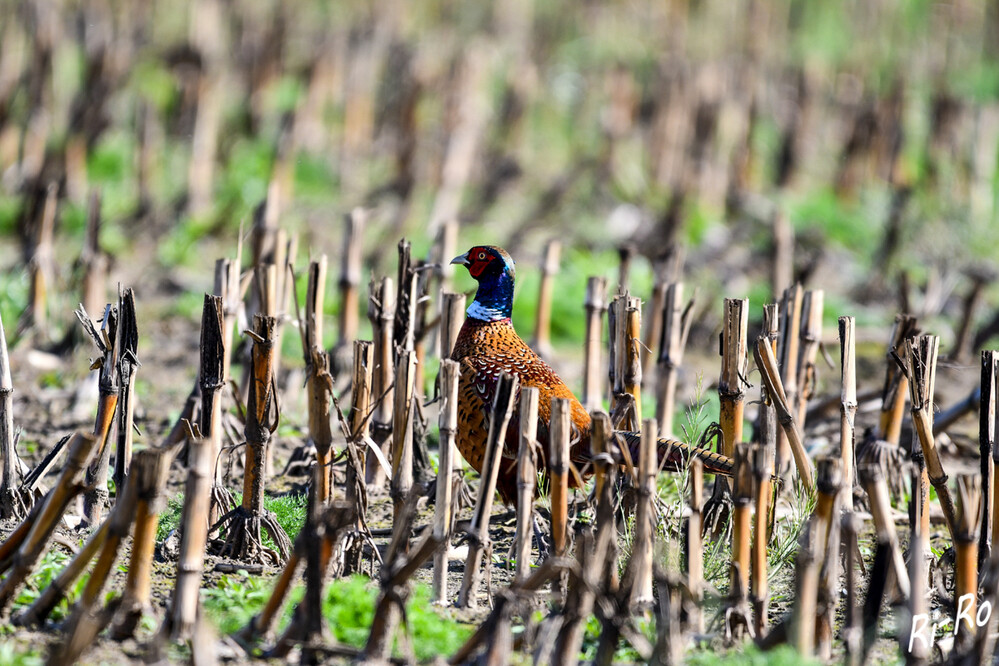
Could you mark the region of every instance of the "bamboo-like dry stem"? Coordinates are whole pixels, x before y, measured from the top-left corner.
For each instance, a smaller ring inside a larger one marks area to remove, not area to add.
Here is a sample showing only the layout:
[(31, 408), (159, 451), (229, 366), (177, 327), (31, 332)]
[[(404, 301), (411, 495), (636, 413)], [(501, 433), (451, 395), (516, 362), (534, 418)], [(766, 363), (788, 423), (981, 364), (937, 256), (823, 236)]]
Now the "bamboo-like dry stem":
[(701, 603), (703, 596), (704, 579), (703, 574), (703, 548), (701, 532), (702, 526), (703, 482), (703, 464), (700, 459), (695, 458), (690, 463), (690, 515), (687, 522), (686, 539), (686, 567), (688, 584), (693, 602), (688, 619), (690, 626), (695, 633), (702, 633), (704, 629), (704, 620)]
[(348, 453), (352, 460), (356, 460), (356, 465), (348, 460), (345, 485), (345, 498), (348, 504), (355, 507), (359, 521), (358, 528), (366, 512), (366, 489), (364, 485), (364, 458), (360, 455), (359, 444), (371, 442), (369, 437), (374, 360), (374, 348), (372, 342), (355, 340), (353, 361), (350, 424), (350, 435), (347, 446)]
[(730, 567), (730, 580), (728, 605), (726, 613), (726, 635), (738, 640), (749, 630), (751, 623), (749, 616), (749, 602), (751, 554), (752, 540), (751, 534), (755, 477), (753, 467), (758, 445), (740, 441), (735, 444), (733, 472), (732, 557)]
[(99, 446), (93, 460), (88, 467), (85, 479), (88, 488), (84, 493), (84, 518), (88, 525), (98, 525), (109, 502), (109, 493), (107, 487), (107, 477), (110, 455), (108, 442), (119, 396), (119, 368), (117, 352), (117, 313), (110, 304), (106, 307), (101, 332), (97, 333), (92, 324), (87, 328), (90, 318), (82, 308), (76, 314), (102, 354), (99, 376), (99, 401), (93, 434)]
[[(748, 573), (750, 580), (751, 597), (753, 609), (753, 628), (756, 636), (762, 636), (768, 624), (768, 617), (770, 597), (768, 582), (768, 524), (769, 501), (772, 489), (771, 482), (774, 464), (774, 450), (775, 438), (771, 437), (770, 443), (761, 443), (753, 450), (752, 471), (755, 483), (754, 487), (753, 530), (751, 557), (751, 568)], [(776, 429), (772, 428), (771, 433), (776, 435)]]
[[(751, 581), (751, 596), (753, 603), (754, 630), (757, 636), (762, 636), (768, 622), (770, 594), (768, 584), (768, 548), (771, 528), (770, 511), (774, 489), (772, 480), (774, 476), (778, 431), (777, 417), (773, 402), (765, 383), (761, 383), (761, 395), (758, 431), (759, 444), (753, 462), (753, 472), (756, 483), (755, 496)], [(764, 308), (762, 329), (760, 338), (775, 351), (779, 334), (778, 330), (779, 320), (777, 304), (766, 304)]]
[(624, 392), (631, 396), (634, 406), (634, 420), (636, 425), (642, 424), (641, 397), (642, 371), (641, 354), (641, 300), (637, 298), (626, 298), (625, 323), (623, 332), (625, 345), (623, 384)]
[[(722, 355), (721, 374), (718, 386), (720, 405), (719, 424), (722, 432), (721, 453), (729, 457), (733, 457), (737, 443), (742, 441), (744, 405), (745, 398), (744, 379), (748, 370), (748, 299), (725, 299), (725, 310), (722, 334)], [(719, 497), (719, 493), (728, 490), (728, 480), (720, 476), (716, 481), (715, 499)], [(746, 570), (741, 573), (746, 579)]]
[(586, 312), (585, 325), (583, 380), (581, 401), (585, 409), (591, 411), (601, 407), (603, 392), (601, 386), (600, 373), (603, 320), (603, 314), (606, 309), (606, 280), (601, 277), (588, 277), (584, 307)]
[(656, 580), (658, 595), (662, 601), (659, 605), (657, 616), (657, 640), (650, 664), (657, 666), (682, 663), (685, 649), (685, 640), (681, 623), (681, 607), (683, 606), (684, 582), (680, 576), (674, 572), (666, 572), (658, 571)]
[[(955, 535), (956, 517), (953, 500), (947, 485), (948, 478), (944, 470), (936, 446), (933, 431), (933, 403), (937, 354), (939, 346), (939, 338), (931, 335), (924, 335), (905, 340), (905, 370), (908, 380), (910, 394), (912, 422), (924, 456), (926, 476), (935, 489), (951, 534)], [(928, 508), (924, 508), (925, 514), (923, 520), (924, 533), (928, 533)], [(928, 496), (928, 489), (924, 494)]]
[[(979, 630), (974, 650), (971, 654), (972, 663), (979, 664), (987, 664), (993, 662), (996, 649), (996, 640), (999, 635), (999, 618), (995, 613), (991, 613), (989, 618)], [(984, 602), (987, 601), (994, 609), (999, 596), (999, 558), (991, 557), (987, 560), (987, 565), (982, 579), (990, 582), (985, 585), (983, 590)]]
[(957, 479), (958, 497), (954, 537), (957, 554), (955, 584), (955, 596), (958, 606), (958, 615), (954, 618), (957, 625), (959, 645), (968, 645), (973, 642), (976, 631), (978, 588), (978, 541), (981, 518), (981, 479), (976, 475), (959, 475)]
[(814, 393), (817, 380), (816, 373), (816, 360), (821, 340), (824, 294), (823, 290), (810, 290), (805, 293), (802, 308), (802, 319), (800, 329), (800, 335), (801, 339), (797, 373), (798, 389), (796, 400), (797, 421), (800, 429), (804, 430), (808, 401)]
[(656, 419), (647, 419), (643, 422), (641, 445), (638, 464), (638, 500), (635, 512), (635, 535), (631, 563), (634, 573), (631, 592), (631, 603), (635, 605), (648, 604), (653, 601), (652, 587), (654, 510), (653, 503), (655, 495), (655, 481), (658, 468)]
[[(122, 543), (129, 536), (136, 514), (141, 481), (154, 485), (161, 478), (165, 481), (162, 451), (147, 449), (136, 454), (135, 474), (125, 486), (106, 522), (108, 527), (99, 549), (90, 576), (65, 625), (65, 640), (51, 652), (50, 660), (62, 663), (75, 661), (93, 640), (98, 632), (110, 618), (109, 614), (95, 615), (96, 607), (117, 559)], [(136, 575), (144, 573), (140, 567)], [(148, 564), (151, 568), (151, 550)], [(144, 572), (149, 574), (149, 567)]]
[(448, 603), (447, 576), (451, 532), (453, 520), (452, 511), (453, 470), (456, 450), (455, 441), (457, 430), (459, 363), (448, 359), (441, 361), (440, 376), (440, 384), (441, 408), (439, 414), (439, 428), (440, 436), (434, 522), (434, 530), (444, 546), (434, 554), (434, 572), (432, 582), (432, 601), (439, 604)]
[(551, 314), (554, 284), (554, 279), (558, 272), (561, 254), (561, 243), (557, 240), (551, 240), (545, 245), (541, 265), (541, 277), (535, 318), (534, 335), (531, 346), (537, 351), (542, 358), (550, 358), (552, 352), (550, 334)]
[(393, 501), (395, 521), (399, 519), (404, 503), (413, 486), (413, 406), (416, 359), (416, 352), (400, 350), (396, 358), (395, 405), (392, 440), (393, 444), (391, 493)]
[[(375, 411), (372, 421), (372, 441), (383, 453), (382, 458), (387, 460), (391, 442), (394, 399), (393, 391), (395, 378), (393, 344), (393, 324), (395, 317), (395, 292), (391, 278), (385, 277), (379, 282), (372, 282), (369, 288), (368, 317), (372, 324), (374, 340), (374, 363), (373, 394), (376, 398)], [(369, 451), (365, 470), (367, 486), (382, 487), (385, 482), (386, 472), (378, 463), (378, 457)]]
[(755, 446), (741, 441), (736, 444), (734, 460), (732, 560), (730, 570), (730, 596), (738, 603), (747, 603), (749, 590), (751, 552), (751, 534), (754, 486), (753, 462), (755, 457)]
[(819, 580), (819, 572), (817, 546), (819, 526), (817, 518), (813, 516), (806, 522), (799, 541), (799, 549), (796, 557), (795, 592), (795, 599), (792, 641), (800, 657), (807, 659), (812, 657), (814, 651), (817, 598), (817, 591)]
[[(343, 541), (336, 540), (337, 548), (342, 544), (342, 556), (335, 571), (340, 575), (346, 576), (361, 570), (365, 543), (372, 545), (372, 555), (377, 557), (377, 552), (372, 543), (365, 521), (368, 499), (367, 488), (365, 484), (365, 461), (361, 447), (372, 446), (369, 431), (371, 408), (371, 392), (373, 368), (373, 346), (371, 342), (355, 340), (352, 376), (352, 403), (349, 422), (341, 416), (338, 404), (334, 398), (333, 402), (341, 419), (341, 428), (346, 439), (345, 506), (349, 507), (354, 517), (354, 524)], [(323, 547), (330, 547), (333, 542), (326, 540)]]
[(887, 350), (887, 365), (885, 381), (882, 396), (882, 405), (879, 424), (881, 438), (893, 445), (898, 446), (900, 438), (906, 401), (909, 394), (907, 377), (894, 361), (893, 356), (897, 349), (902, 349), (905, 340), (916, 334), (916, 317), (901, 314), (896, 316), (889, 338)]
[(50, 537), (69, 504), (83, 489), (80, 483), (79, 477), (96, 443), (95, 437), (77, 432), (70, 441), (66, 462), (58, 480), (44, 500), (38, 516), (31, 522), (31, 526), (13, 557), (11, 569), (0, 585), (0, 612), (4, 611), (12, 601), (23, 583), (33, 570), (36, 563), (50, 541)]
[[(254, 316), (253, 331), (249, 333), (253, 341), (250, 374), (251, 378), (244, 434), (246, 442), (242, 503), (220, 519), (214, 527), (225, 527), (226, 539), (220, 550), (222, 556), (238, 560), (276, 564), (286, 560), (290, 553), (291, 543), (283, 529), (271, 513), (264, 508), (263, 500), (267, 474), (265, 462), (271, 438), (277, 428), (279, 417), (274, 373), (276, 318), (258, 314)], [(278, 549), (276, 553), (262, 544), (261, 533), (263, 528), (269, 533)]]
[(573, 665), (577, 663), (583, 639), (585, 622), (593, 612), (595, 601), (603, 574), (603, 566), (615, 564), (617, 532), (615, 528), (613, 489), (616, 479), (616, 466), (611, 455), (606, 452), (611, 434), (609, 418), (604, 414), (596, 414), (600, 417), (594, 425), (603, 431), (597, 436), (601, 439), (599, 452), (595, 451), (594, 462), (598, 477), (602, 480), (597, 491), (596, 535), (584, 533), (577, 543), (577, 560), (579, 564), (579, 572), (571, 577), (566, 603), (562, 612), (562, 624), (558, 632), (552, 653), (552, 663)]
[(552, 399), (551, 416), (549, 427), (549, 450), (548, 454), (550, 482), (551, 514), (551, 522), (553, 553), (555, 557), (567, 556), (569, 535), (568, 531), (569, 457), (571, 442), (571, 410), (568, 399)]
[(683, 282), (674, 282), (666, 287), (662, 312), (662, 333), (659, 345), (660, 352), (657, 362), (656, 413), (659, 434), (664, 437), (672, 437), (675, 409), (677, 380), (692, 320), (693, 299), (683, 306)]
[(772, 348), (769, 342), (765, 340), (760, 340), (754, 349), (754, 356), (761, 373), (761, 377), (766, 386), (777, 413), (778, 420), (786, 437), (801, 480), (808, 492), (813, 492), (814, 486), (811, 463), (804, 448), (801, 434), (790, 411), (790, 404), (782, 386)]
[(417, 314), (420, 308), (419, 303), (420, 288), (419, 273), (411, 255), (411, 243), (405, 239), (401, 239), (398, 245), (398, 261), (397, 286), (395, 306), (395, 316), (393, 330), (393, 339), (396, 349), (411, 351), (416, 350), (416, 336)]
[[(274, 248), (271, 256), (273, 263), (257, 264), (255, 275), (258, 280), (262, 301), (258, 313), (273, 317), (275, 321), (272, 336), (272, 373), (275, 383), (280, 375), (281, 352), (283, 344), (284, 321), (287, 317), (290, 300), (288, 292), (293, 258), (289, 253), (297, 250), (297, 236), (292, 236), (289, 241), (286, 231), (276, 227), (274, 235)], [(266, 447), (264, 456), (264, 470), (267, 475), (271, 475), (274, 469), (273, 460), (274, 447)], [(273, 180), (267, 196), (270, 196), (274, 185)]]
[(136, 483), (136, 503), (133, 538), (125, 589), (113, 623), (111, 634), (115, 640), (121, 640), (134, 635), (137, 626), (143, 615), (151, 610), (151, 590), (153, 557), (159, 514), (163, 507), (162, 494), (169, 469), (169, 454), (164, 450), (147, 449), (136, 453), (134, 475), (129, 477), (129, 483)]
[(840, 572), (840, 531), (835, 523), (842, 507), (841, 494), (844, 484), (841, 464), (838, 457), (824, 457), (819, 460), (816, 467), (817, 500), (814, 515), (817, 519), (815, 523), (819, 530), (817, 546), (820, 564), (819, 581), (817, 604), (817, 615), (815, 621), (815, 642), (818, 655), (821, 659), (828, 660), (831, 655), (833, 634), (833, 626), (839, 594), (838, 587)]
[[(211, 341), (211, 349), (220, 355), (221, 369), (218, 373), (219, 382), (208, 381), (208, 385), (222, 384), (217, 390), (224, 388), (231, 378), (231, 353), (235, 324), (243, 308), (242, 297), (245, 288), (249, 289), (249, 279), (244, 284), (240, 282), (239, 263), (243, 247), (239, 244), (235, 261), (223, 258), (216, 260), (214, 276), (213, 294), (221, 299), (222, 316), (218, 317), (221, 323), (217, 326), (210, 324), (214, 329), (218, 329), (219, 342)], [(171, 446), (184, 441), (188, 434), (187, 423), (200, 423), (202, 434), (210, 440), (208, 423), (221, 423), (221, 404), (217, 395), (208, 403), (202, 395), (204, 383), (205, 343), (203, 338), (200, 348), (202, 355), (194, 385), (181, 412), (164, 442), (163, 446)], [(219, 409), (219, 421), (210, 414), (202, 414), (209, 406)], [(215, 466), (216, 487), (221, 487), (221, 466)], [(202, 338), (205, 334), (205, 313), (203, 307)], [(211, 356), (211, 364), (218, 362)], [(219, 497), (221, 493), (215, 492), (214, 496)], [(218, 460), (218, 454), (212, 458)], [(213, 513), (218, 508), (213, 506)]]
[(364, 651), (363, 656), (377, 663), (386, 662), (392, 646), (395, 630), (402, 616), (403, 606), (409, 594), (407, 581), (415, 572), (436, 550), (441, 543), (431, 530), (413, 550), (412, 554), (406, 555), (400, 546), (403, 541), (407, 541), (415, 508), (415, 496), (411, 501), (407, 501), (407, 507), (402, 521), (396, 523), (386, 559), (381, 572), (381, 591), (377, 601), (371, 629)]
[(863, 606), (863, 611), (861, 625), (863, 629), (863, 638), (859, 655), (855, 657), (859, 663), (866, 663), (868, 656), (878, 637), (878, 627), (882, 615), (881, 610), (886, 592), (889, 587), (890, 576), (892, 569), (895, 549), (887, 542), (883, 540), (879, 534), (873, 563), (870, 569), (867, 592)]
[(16, 527), (12, 530), (0, 544), (0, 575), (9, 569), (12, 563), (12, 557), (20, 547), (33, 525), (38, 516), (43, 505), (43, 502), (37, 502), (31, 509), (26, 517), (20, 521)]
[(199, 604), (199, 591), (202, 584), (205, 550), (209, 526), (208, 520), (212, 482), (212, 445), (203, 439), (195, 439), (189, 442), (189, 469), (184, 492), (184, 503), (180, 524), (184, 526), (181, 537), (180, 554), (178, 559), (176, 582), (168, 613), (162, 631), (172, 640), (185, 640), (192, 636), (197, 620)]
[(858, 407), (856, 370), (855, 321), (853, 317), (846, 316), (838, 318), (841, 355), (841, 403), (840, 452), (844, 488), (846, 488), (848, 508), (852, 507), (852, 492), (855, 476), (855, 452), (856, 430), (855, 419)]
[(888, 490), (883, 473), (879, 465), (869, 464), (859, 467), (858, 472), (858, 477), (868, 496), (872, 515), (879, 544), (883, 543), (888, 549), (889, 567), (903, 596), (908, 597), (911, 589), (908, 574), (902, 556), (894, 523), (890, 515), (890, 507)]
[[(594, 460), (602, 456), (606, 456), (608, 460), (613, 461), (612, 442), (613, 431), (607, 414), (602, 411), (596, 411), (591, 418), (591, 449)], [(602, 465), (594, 468), (594, 497), (598, 502), (606, 480), (606, 468)]]
[(208, 518), (209, 524), (214, 524), (220, 517), (231, 509), (234, 503), (223, 481), (220, 458), (222, 447), (222, 392), (226, 385), (224, 375), (227, 356), (227, 336), (225, 330), (224, 299), (220, 296), (205, 294), (203, 305), (198, 386), (201, 398), (200, 419), (200, 433), (211, 450), (213, 484)]
[(132, 456), (133, 437), (134, 403), (133, 397), (136, 378), (136, 369), (140, 364), (137, 357), (138, 333), (133, 289), (127, 288), (119, 293), (118, 307), (119, 321), (116, 338), (119, 383), (120, 381), (117, 415), (117, 441), (113, 479), (116, 489), (123, 488), (127, 477)]
[[(780, 378), (789, 405), (795, 405), (799, 379), (797, 375), (803, 293), (801, 286), (797, 284), (784, 290), (780, 305), (780, 315), (779, 338), (775, 358), (779, 360)], [(783, 430), (779, 430), (777, 439), (776, 466), (777, 474), (783, 478), (789, 472), (793, 454), (787, 436)]]
[(512, 414), (513, 406), (519, 383), (516, 376), (501, 373), (498, 381), (486, 445), (486, 453), (483, 465), (483, 473), (470, 527), (470, 544), (458, 600), (458, 607), (474, 608), (477, 602), (476, 596), (483, 555), (489, 541), (488, 526), (507, 428)]
[(323, 318), (327, 262), (326, 256), (322, 255), (309, 264), (304, 329), (304, 350), (307, 372), (306, 381), (308, 405), (309, 437), (316, 450), (316, 463), (319, 470), (317, 478), (318, 485), (316, 498), (319, 505), (326, 505), (333, 497), (331, 408), (333, 384), (329, 366), (329, 358), (324, 349), (323, 340)]
[(999, 391), (999, 351), (982, 351), (981, 363), (979, 447), (980, 445), (983, 495), (983, 515), (979, 550), (980, 566), (989, 557), (999, 541), (996, 531), (999, 526), (997, 510), (999, 506), (999, 492), (996, 492), (996, 460), (997, 450), (996, 439), (997, 391)]
[(0, 317), (0, 466), (0, 519), (7, 520), (24, 518), (30, 509), (32, 501), (30, 493), (26, 495), (19, 491), (22, 481), (20, 461), (16, 451), (16, 443), (13, 419), (13, 388), (7, 344), (2, 319)]
[[(530, 573), (531, 546), (534, 497), (537, 484), (536, 465), (536, 451), (540, 446), (537, 440), (537, 432), (539, 397), (538, 387), (525, 387), (521, 389), (519, 400), (519, 422), (520, 426), (517, 465), (517, 523), (513, 546), (515, 562), (514, 582), (526, 580)], [(593, 421), (593, 440), (596, 446), (598, 422)]]
[(843, 514), (841, 522), (842, 537), (846, 560), (845, 582), (846, 598), (842, 633), (842, 637), (847, 657), (845, 662), (850, 666), (858, 666), (862, 663), (861, 658), (861, 650), (863, 630), (858, 612), (858, 606), (857, 602), (859, 586), (857, 574), (858, 561), (856, 556), (859, 552), (858, 534), (862, 526), (862, 521), (854, 512), (848, 511)]
[(641, 426), (641, 363), (640, 346), (641, 308), (640, 299), (623, 294), (615, 297), (609, 308), (610, 348), (610, 374), (613, 400), (612, 409), (612, 419), (616, 428), (637, 432)]
[(910, 535), (908, 559), (908, 571), (911, 588), (908, 600), (908, 621), (901, 622), (899, 633), (899, 646), (909, 663), (924, 663), (929, 651), (924, 640), (909, 640), (914, 631), (920, 631), (916, 625), (917, 617), (928, 612), (927, 580), (926, 575), (925, 554), (929, 546), (929, 535), (921, 531), (922, 521), (921, 512), (926, 508), (921, 500), (922, 471), (913, 465), (911, 472), (911, 490), (909, 502), (910, 524)]
[[(276, 316), (279, 308), (280, 285), (282, 276), (278, 267), (282, 267), (286, 233), (283, 229), (278, 228), (276, 220), (268, 222), (268, 215), (257, 210), (252, 230), (251, 242), (253, 273), (251, 284), (251, 305), (248, 309), (248, 314), (257, 315)], [(269, 188), (268, 197), (261, 205), (262, 209), (274, 208), (273, 190)]]
[(723, 436), (722, 451), (726, 456), (733, 456), (737, 445), (742, 439), (742, 417), (745, 392), (743, 389), (744, 379), (748, 366), (747, 330), (748, 326), (748, 299), (725, 299), (725, 311), (721, 345), (722, 366), (719, 384), (719, 392), (722, 412), (720, 418)]
[(442, 293), (442, 301), (440, 349), (440, 359), (450, 358), (457, 337), (464, 320), (464, 314), (466, 298), (464, 294), (446, 292)]

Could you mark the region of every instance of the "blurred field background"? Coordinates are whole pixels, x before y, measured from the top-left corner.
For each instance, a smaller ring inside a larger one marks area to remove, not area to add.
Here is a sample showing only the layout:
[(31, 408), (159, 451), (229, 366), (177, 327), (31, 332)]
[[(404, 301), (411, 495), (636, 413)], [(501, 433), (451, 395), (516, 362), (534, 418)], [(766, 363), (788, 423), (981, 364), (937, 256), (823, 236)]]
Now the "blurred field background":
[[(364, 294), (368, 281), (396, 274), (397, 241), (409, 238), (415, 258), (440, 261), (433, 248), (497, 243), (518, 260), (515, 322), (524, 339), (531, 339), (545, 245), (562, 242), (551, 320), (554, 365), (578, 392), (587, 277), (596, 274), (650, 303), (654, 284), (682, 278), (697, 297), (676, 422), (714, 420), (722, 297), (749, 298), (751, 330), (758, 328), (762, 308), (794, 282), (825, 291), (824, 340), (833, 358), (836, 317), (857, 317), (860, 390), (881, 388), (888, 330), (897, 312), (909, 312), (942, 340), (941, 407), (958, 401), (979, 378), (973, 354), (999, 343), (999, 288), (996, 269), (999, 138), (999, 0), (698, 0), (630, 1), (508, 0), (497, 3), (426, 0), (370, 2), (187, 0), (0, 0), (0, 312), (11, 344), (22, 451), (37, 457), (62, 432), (93, 421), (90, 402), (71, 414), (77, 387), (91, 367), (72, 310), (82, 300), (96, 318), (119, 284), (136, 288), (142, 367), (136, 386), (142, 445), (153, 443), (175, 422), (197, 371), (198, 321), (217, 257), (231, 257), (254, 225), (278, 226), (298, 239), (298, 276), (309, 258), (329, 254), (332, 274), (342, 258), (347, 215), (360, 208), (365, 219), (358, 338), (371, 337)], [(305, 440), (299, 335), (284, 335), (282, 441)], [(269, 580), (223, 578), (205, 601), (210, 612), (249, 612), (270, 595)], [(774, 606), (790, 604), (790, 568), (804, 509), (773, 559), (784, 567)], [(33, 275), (47, 273), (46, 326), (31, 311)], [(106, 266), (103, 293), (88, 294), (86, 276), (96, 261)], [(823, 371), (817, 399), (838, 392), (836, 363)], [(443, 286), (469, 292), (475, 282), (444, 267)], [(99, 200), (99, 229), (96, 243), (88, 241), (88, 205)], [(333, 295), (325, 301), (329, 322), (336, 321), (344, 302)], [(714, 576), (723, 582), (728, 558), (714, 556)], [(247, 619), (227, 617), (216, 624), (228, 631)], [(325, 345), (332, 347), (340, 331), (328, 325)], [(38, 244), (51, 222), (53, 247)], [(440, 628), (439, 616), (427, 611), (425, 624)], [(703, 650), (699, 663), (716, 663), (716, 654)], [(706, 404), (684, 413), (692, 398)], [(458, 238), (439, 242), (454, 227)]]
[[(751, 297), (755, 312), (792, 278), (827, 290), (827, 320), (848, 311), (867, 324), (885, 325), (901, 307), (925, 315), (948, 346), (955, 344), (962, 299), (986, 275), (972, 329), (985, 341), (999, 293), (993, 283), (999, 119), (999, 9), (996, 2), (836, 1), (503, 2), (498, 4), (451, 2), (63, 2), (6, 0), (0, 4), (0, 218), (4, 314), (24, 311), (28, 292), (25, 268), (49, 183), (59, 186), (56, 231), (59, 265), (70, 266), (83, 241), (88, 191), (102, 193), (100, 248), (113, 256), (112, 283), (123, 277), (142, 294), (170, 282), (187, 294), (192, 315), (209, 284), (213, 247), (231, 248), (240, 225), (266, 213), (300, 236), (301, 253), (338, 255), (344, 214), (358, 205), (368, 209), (365, 275), (391, 271), (394, 243), (404, 235), (414, 242), (414, 256), (425, 256), (443, 221), (460, 221), (459, 249), (481, 242), (503, 243), (520, 263), (519, 312), (531, 312), (543, 243), (557, 237), (565, 246), (553, 319), (555, 345), (578, 342), (586, 275), (616, 276), (617, 252), (623, 245), (637, 252), (631, 289), (643, 295), (682, 252), (686, 279), (701, 289), (700, 303), (714, 318), (716, 296)], [(794, 270), (772, 275), (773, 230), (785, 222), (794, 233)], [(55, 297), (74, 307), (77, 275), (67, 268), (58, 273)]]

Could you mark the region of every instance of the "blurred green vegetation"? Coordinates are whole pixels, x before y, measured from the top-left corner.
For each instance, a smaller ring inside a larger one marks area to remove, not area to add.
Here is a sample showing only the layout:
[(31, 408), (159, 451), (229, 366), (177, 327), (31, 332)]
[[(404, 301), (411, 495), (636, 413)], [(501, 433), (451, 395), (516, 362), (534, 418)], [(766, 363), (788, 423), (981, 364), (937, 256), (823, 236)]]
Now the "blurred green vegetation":
[[(375, 611), (377, 588), (367, 577), (357, 575), (329, 582), (323, 602), (323, 612), (326, 622), (336, 641), (353, 647), (362, 648), (366, 643)], [(442, 654), (450, 654), (457, 650), (472, 633), (473, 627), (455, 621), (449, 612), (435, 608), (429, 601), (429, 587), (418, 583), (406, 604), (406, 614), (413, 650), (418, 661), (423, 662)], [(263, 607), (271, 595), (272, 582), (241, 572), (222, 576), (217, 586), (203, 589), (202, 596), (208, 615), (221, 633), (231, 634), (245, 626)], [(305, 588), (298, 584), (290, 593), (278, 626), (280, 632), (289, 623), (295, 606), (302, 598)], [(395, 654), (402, 654), (397, 645)]]

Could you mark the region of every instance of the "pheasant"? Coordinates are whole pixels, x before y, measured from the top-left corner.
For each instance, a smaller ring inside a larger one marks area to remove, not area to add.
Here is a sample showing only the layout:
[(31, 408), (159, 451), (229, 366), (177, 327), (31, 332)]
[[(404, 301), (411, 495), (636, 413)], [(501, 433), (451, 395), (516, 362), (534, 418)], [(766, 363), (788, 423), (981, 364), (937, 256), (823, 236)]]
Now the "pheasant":
[[(515, 276), (514, 262), (506, 250), (493, 246), (477, 246), (449, 262), (465, 266), (478, 284), (477, 292), (458, 335), (451, 357), (460, 364), (457, 447), (469, 464), (481, 475), (489, 424), (489, 413), (500, 372), (504, 371), (518, 377), (520, 387), (536, 387), (539, 391), (538, 439), (545, 455), (548, 449), (548, 428), (552, 398), (564, 398), (570, 400), (573, 442), (570, 457), (575, 466), (586, 471), (591, 457), (590, 438), (591, 420), (589, 414), (558, 375), (518, 336), (511, 321)], [(733, 464), (731, 458), (670, 439), (660, 439), (657, 447), (662, 468), (677, 472), (692, 455), (701, 459), (706, 472), (731, 476)], [(518, 410), (515, 409), (508, 429), (497, 479), (497, 490), (505, 503), (514, 505), (516, 497), (516, 462), (518, 447)], [(617, 432), (628, 446), (633, 460), (638, 461), (639, 433)], [(570, 484), (577, 485), (581, 479), (571, 475)], [(547, 463), (542, 458), (539, 469)]]

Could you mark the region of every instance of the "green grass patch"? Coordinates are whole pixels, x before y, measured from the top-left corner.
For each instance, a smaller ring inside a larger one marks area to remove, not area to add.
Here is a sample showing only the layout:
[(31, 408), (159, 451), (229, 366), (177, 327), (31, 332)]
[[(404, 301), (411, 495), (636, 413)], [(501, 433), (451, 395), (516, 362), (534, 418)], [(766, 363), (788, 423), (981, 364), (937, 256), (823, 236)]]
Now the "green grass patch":
[(160, 513), (157, 528), (156, 540), (160, 542), (166, 538), (169, 534), (179, 526), (184, 502), (184, 496), (182, 493), (171, 497), (167, 501), (166, 508)]
[[(40, 595), (59, 574), (71, 559), (69, 554), (61, 547), (53, 547), (42, 556), (41, 561), (36, 570), (28, 579), (27, 584), (23, 586), (15, 598), (12, 608), (12, 616), (26, 609), (37, 600)], [(77, 598), (82, 591), (89, 577), (89, 573), (84, 573), (74, 584), (71, 590), (55, 607), (50, 615), (51, 620), (57, 622), (64, 620), (68, 615), (71, 603)], [(0, 658), (0, 664), (10, 663)], [(82, 539), (78, 545), (83, 545)]]
[[(367, 639), (374, 616), (378, 589), (367, 577), (356, 575), (351, 577), (332, 581), (328, 586), (323, 602), (323, 614), (336, 641), (355, 647), (363, 647)], [(418, 584), (406, 605), (409, 632), (416, 658), (421, 661), (431, 660), (434, 656), (451, 654), (472, 634), (473, 627), (459, 623), (446, 612), (433, 607), (430, 602), (430, 590), (426, 585)], [(271, 594), (272, 582), (240, 572), (236, 574), (223, 576), (216, 587), (202, 589), (202, 598), (209, 617), (220, 632), (228, 634), (237, 631), (262, 609)], [(300, 584), (293, 589), (277, 627), (280, 631), (290, 621), (294, 606), (303, 597), (304, 589)], [(396, 654), (402, 656), (397, 641)]]
[[(275, 497), (265, 496), (264, 503), (264, 508), (275, 515), (277, 521), (292, 541), (294, 541), (305, 522), (307, 510), (307, 495), (284, 495)], [(161, 513), (157, 529), (157, 541), (161, 541), (167, 537), (169, 533), (179, 526), (183, 508), (184, 498), (182, 493), (169, 499), (165, 510)], [(275, 549), (275, 545), (265, 531), (263, 537), (264, 545)], [(234, 498), (237, 503), (241, 502), (241, 494), (235, 493)]]

